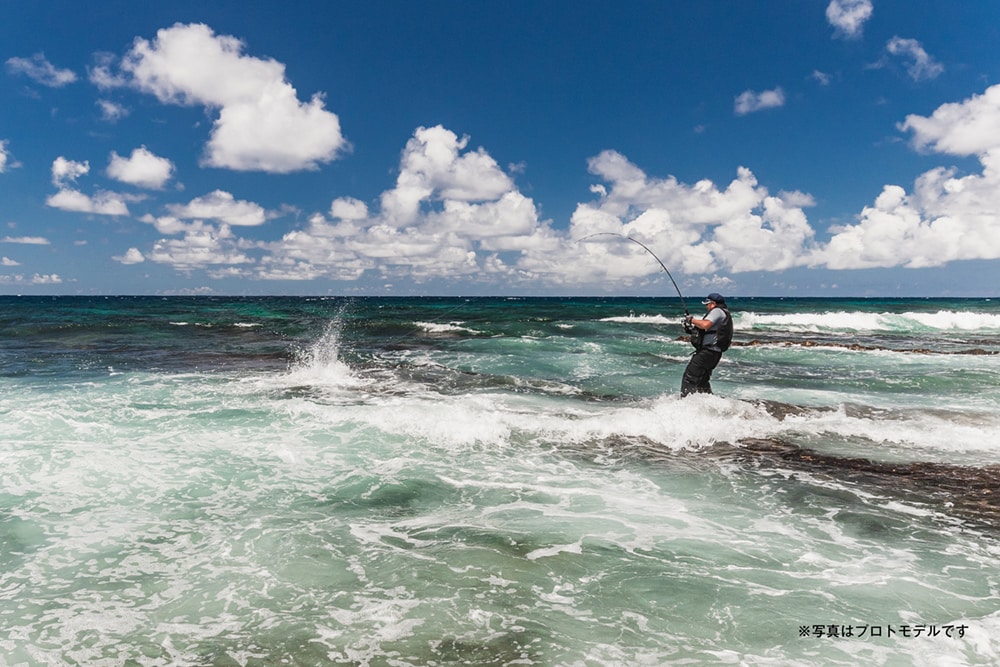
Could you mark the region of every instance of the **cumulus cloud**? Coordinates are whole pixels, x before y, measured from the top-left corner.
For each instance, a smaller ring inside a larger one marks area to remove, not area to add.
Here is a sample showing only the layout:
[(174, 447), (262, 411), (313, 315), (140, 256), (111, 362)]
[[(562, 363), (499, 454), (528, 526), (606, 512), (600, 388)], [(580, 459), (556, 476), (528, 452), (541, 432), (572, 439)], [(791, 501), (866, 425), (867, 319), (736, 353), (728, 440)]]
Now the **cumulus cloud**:
[(49, 240), (43, 237), (7, 237), (0, 238), (0, 243), (6, 243), (30, 245), (48, 245), (50, 244)]
[(468, 137), (460, 139), (456, 134), (440, 126), (418, 129), (405, 147), (395, 188), (382, 195), (382, 210), (386, 219), (394, 223), (405, 225), (416, 219), (422, 203), (433, 198), (440, 201), (471, 202), (494, 199), (512, 188), (512, 181), (483, 149), (460, 154), (467, 147)]
[(94, 196), (89, 196), (79, 191), (66, 188), (46, 198), (46, 205), (66, 211), (103, 215), (122, 216), (129, 213), (126, 203), (117, 193), (102, 191), (97, 192)]
[(89, 161), (78, 162), (59, 156), (53, 163), (51, 171), (53, 184), (60, 190), (46, 199), (46, 205), (65, 211), (117, 216), (128, 215), (128, 209), (124, 198), (115, 192), (99, 191), (92, 197), (72, 188), (78, 178), (90, 172)]
[(0, 266), (12, 267), (16, 266), (20, 266), (20, 262), (18, 262), (5, 256), (0, 257)]
[(903, 266), (909, 268), (940, 266), (959, 260), (1000, 258), (1000, 198), (997, 194), (1000, 183), (1000, 151), (984, 158), (985, 171), (982, 175), (957, 178), (951, 170), (934, 169), (918, 178), (913, 193), (907, 194), (901, 186), (887, 185), (872, 206), (864, 207), (858, 223), (838, 230), (817, 258), (828, 268), (847, 269)]
[[(634, 237), (649, 246), (692, 287), (707, 279), (722, 285), (733, 273), (781, 270), (805, 266), (839, 269), (939, 266), (956, 260), (1000, 258), (1000, 85), (959, 103), (942, 105), (928, 117), (910, 116), (900, 125), (918, 149), (979, 158), (982, 173), (965, 174), (946, 166), (931, 170), (917, 178), (910, 192), (892, 183), (849, 224), (830, 229), (828, 242), (818, 240), (805, 212), (816, 203), (810, 193), (768, 190), (748, 168), (739, 167), (731, 181), (719, 184), (707, 179), (685, 184), (674, 177), (651, 176), (619, 152), (607, 150), (589, 159), (592, 198), (577, 205), (567, 230), (555, 230), (484, 148), (470, 148), (470, 141), (441, 126), (417, 129), (402, 151), (396, 182), (371, 204), (346, 195), (333, 199), (326, 213), (313, 213), (304, 225), (273, 241), (253, 241), (235, 236), (233, 229), (261, 224), (270, 216), (260, 207), (218, 191), (168, 209), (169, 216), (144, 218), (169, 238), (158, 241), (152, 250), (125, 254), (172, 265), (184, 271), (203, 269), (211, 276), (279, 280), (356, 280), (366, 275), (386, 281), (445, 279), (512, 285), (641, 285), (661, 278), (659, 268), (632, 245), (610, 237), (586, 238), (603, 232)], [(66, 164), (66, 179), (76, 171)]]
[(269, 214), (261, 206), (253, 202), (236, 199), (231, 193), (218, 190), (194, 199), (186, 204), (167, 205), (169, 215), (157, 217), (146, 215), (140, 219), (154, 226), (162, 234), (181, 237), (159, 239), (148, 253), (143, 254), (137, 249), (131, 249), (119, 261), (133, 263), (147, 259), (157, 263), (168, 264), (183, 272), (210, 268), (213, 276), (224, 277), (219, 267), (230, 267), (233, 275), (244, 275), (238, 266), (253, 264), (257, 261), (244, 251), (254, 245), (237, 237), (232, 231), (233, 227), (255, 227), (266, 223)]
[(30, 277), (26, 277), (20, 274), (14, 275), (0, 275), (0, 284), (13, 285), (45, 285), (62, 284), (62, 279), (56, 274), (39, 274), (37, 273)]
[(887, 53), (903, 61), (906, 65), (907, 73), (914, 81), (918, 81), (936, 78), (944, 71), (944, 67), (925, 51), (920, 42), (914, 39), (906, 39), (896, 36), (887, 42), (886, 49)]
[(88, 174), (90, 169), (89, 161), (77, 162), (59, 156), (54, 161), (51, 170), (53, 184), (58, 188), (66, 187), (69, 182), (75, 182), (79, 177)]
[(8, 151), (9, 140), (0, 140), (0, 173), (4, 173), (7, 169), (10, 162), (10, 155)]
[(147, 257), (154, 262), (169, 264), (180, 271), (187, 272), (215, 265), (223, 265), (230, 266), (251, 263), (255, 261), (234, 246), (231, 228), (227, 225), (222, 225), (217, 228), (210, 226), (194, 226), (187, 231), (181, 239), (162, 239), (156, 242)]
[(16, 74), (22, 74), (42, 85), (57, 88), (73, 83), (78, 79), (73, 71), (66, 69), (59, 69), (47, 60), (43, 53), (38, 53), (28, 58), (12, 57), (6, 61), (6, 66), (9, 72)]
[(217, 35), (204, 24), (177, 24), (170, 28), (159, 30), (153, 42), (139, 37), (121, 62), (122, 75), (114, 75), (105, 61), (91, 71), (91, 80), (105, 87), (127, 84), (155, 96), (164, 104), (197, 105), (219, 110), (203, 159), (204, 165), (238, 170), (284, 173), (315, 168), (336, 158), (347, 146), (336, 115), (325, 109), (322, 95), (316, 94), (307, 102), (301, 102), (294, 87), (286, 79), (284, 65), (272, 59), (265, 60), (244, 54), (244, 44), (234, 37)]
[(656, 263), (636, 260), (635, 247), (610, 237), (588, 238), (592, 235), (607, 232), (633, 237), (660, 252), (679, 270), (689, 275), (710, 274), (720, 271), (778, 270), (795, 266), (812, 243), (813, 232), (801, 207), (813, 205), (811, 196), (800, 193), (769, 194), (748, 169), (740, 168), (735, 179), (722, 190), (708, 179), (685, 185), (673, 177), (653, 178), (616, 151), (605, 151), (589, 161), (590, 172), (604, 181), (593, 188), (597, 200), (579, 204), (572, 217), (568, 238), (561, 241), (560, 254), (534, 252), (517, 263), (521, 270), (537, 275), (548, 274), (552, 280), (568, 284), (585, 280), (633, 282), (656, 274)]
[(109, 164), (106, 171), (107, 175), (116, 180), (141, 187), (153, 189), (162, 189), (166, 182), (173, 176), (174, 166), (170, 160), (155, 155), (144, 146), (133, 150), (128, 158), (121, 157), (116, 152), (112, 152)]
[(1000, 258), (1000, 86), (995, 86), (960, 103), (941, 105), (930, 117), (908, 116), (901, 129), (914, 132), (914, 146), (943, 153), (977, 156), (983, 168), (980, 174), (959, 175), (957, 169), (940, 167), (926, 172), (916, 179), (912, 193), (897, 185), (887, 185), (872, 205), (864, 208), (857, 223), (835, 229), (830, 242), (813, 256), (813, 263), (837, 269), (902, 266), (914, 268), (942, 265), (959, 260)]
[(97, 100), (96, 103), (101, 113), (101, 118), (107, 122), (114, 123), (123, 118), (129, 115), (129, 111), (123, 106), (117, 103), (107, 100)]
[(900, 130), (913, 132), (912, 144), (919, 150), (927, 149), (937, 152), (962, 156), (981, 155), (1000, 147), (1000, 84), (989, 87), (982, 95), (975, 95), (962, 102), (940, 105), (929, 118), (910, 114), (900, 126)]
[(310, 278), (324, 275), (338, 279), (355, 280), (368, 270), (378, 269), (388, 277), (406, 277), (414, 281), (440, 277), (478, 276), (489, 272), (510, 270), (496, 258), (500, 252), (520, 252), (531, 246), (547, 225), (540, 222), (533, 201), (518, 191), (512, 179), (483, 148), (469, 149), (469, 137), (461, 137), (441, 126), (418, 128), (403, 149), (395, 186), (381, 194), (376, 211), (357, 199), (342, 196), (331, 203), (329, 220), (321, 215), (311, 216), (307, 228), (290, 232), (277, 242), (263, 245), (268, 253), (257, 268), (257, 276), (272, 279)]
[(351, 197), (341, 197), (333, 201), (330, 208), (330, 216), (335, 219), (348, 220), (363, 220), (368, 217), (368, 206), (363, 202)]
[(266, 220), (266, 211), (257, 203), (241, 200), (236, 200), (232, 194), (221, 190), (217, 190), (204, 196), (195, 198), (185, 205), (171, 205), (167, 208), (176, 218), (202, 220), (215, 220), (227, 225), (246, 226), (257, 226), (263, 224)]
[(103, 90), (120, 87), (124, 87), (128, 85), (127, 77), (122, 73), (115, 70), (115, 66), (117, 58), (114, 54), (106, 52), (99, 52), (94, 54), (94, 65), (88, 69), (88, 78), (92, 84)]
[(145, 261), (145, 258), (141, 252), (135, 247), (130, 247), (123, 256), (113, 256), (112, 259), (126, 265), (131, 265), (141, 263)]
[(850, 39), (858, 38), (862, 35), (864, 23), (870, 18), (873, 12), (872, 2), (868, 0), (831, 0), (826, 10), (827, 21), (835, 28), (835, 35)]
[(781, 107), (785, 102), (785, 97), (783, 89), (778, 87), (774, 89), (758, 92), (747, 90), (735, 98), (735, 103), (734, 110), (737, 115), (744, 115), (765, 109)]
[[(242, 213), (227, 193), (213, 193), (183, 206), (169, 207), (171, 216), (144, 219), (165, 234), (183, 237), (161, 240), (144, 257), (188, 271), (204, 267), (211, 275), (275, 280), (314, 279), (356, 280), (368, 272), (379, 272), (384, 279), (424, 281), (434, 278), (560, 284), (598, 284), (607, 280), (637, 282), (656, 277), (656, 266), (637, 259), (629, 244), (578, 242), (584, 235), (607, 231), (630, 235), (669, 252), (677, 268), (693, 276), (715, 276), (724, 271), (778, 270), (798, 265), (816, 246), (803, 209), (814, 204), (811, 195), (795, 192), (769, 193), (748, 169), (740, 168), (734, 180), (722, 188), (707, 180), (685, 185), (674, 178), (652, 178), (618, 152), (607, 151), (589, 160), (589, 171), (601, 181), (592, 187), (596, 200), (578, 205), (567, 231), (558, 231), (539, 217), (534, 201), (519, 191), (511, 178), (483, 148), (469, 149), (469, 139), (440, 126), (417, 129), (403, 150), (395, 185), (381, 195), (374, 210), (360, 200), (343, 196), (332, 201), (328, 217), (314, 213), (303, 228), (292, 230), (274, 242), (252, 242), (237, 238), (232, 232)], [(252, 206), (243, 212), (256, 211), (251, 219), (263, 221), (265, 213)], [(218, 228), (208, 221), (224, 222)]]

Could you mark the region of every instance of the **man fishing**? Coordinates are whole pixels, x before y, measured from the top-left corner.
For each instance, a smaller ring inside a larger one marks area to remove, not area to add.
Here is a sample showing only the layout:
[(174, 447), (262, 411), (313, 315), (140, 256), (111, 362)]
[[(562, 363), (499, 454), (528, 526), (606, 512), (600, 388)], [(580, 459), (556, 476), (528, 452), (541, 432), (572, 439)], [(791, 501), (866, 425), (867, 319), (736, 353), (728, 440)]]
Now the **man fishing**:
[(726, 305), (725, 299), (720, 293), (712, 292), (703, 302), (708, 312), (702, 319), (693, 318), (690, 314), (683, 319), (684, 330), (691, 335), (691, 343), (696, 348), (684, 372), (681, 388), (681, 397), (687, 396), (692, 393), (712, 393), (710, 381), (713, 370), (717, 367), (724, 351), (728, 349), (732, 341), (733, 327), (732, 318)]

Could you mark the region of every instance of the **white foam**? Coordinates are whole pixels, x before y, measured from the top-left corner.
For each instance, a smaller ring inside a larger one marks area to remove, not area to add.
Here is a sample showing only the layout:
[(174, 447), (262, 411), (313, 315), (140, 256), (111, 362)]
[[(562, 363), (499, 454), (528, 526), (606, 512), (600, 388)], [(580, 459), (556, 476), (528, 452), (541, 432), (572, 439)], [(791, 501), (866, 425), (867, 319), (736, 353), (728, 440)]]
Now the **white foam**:
[(996, 417), (983, 415), (976, 419), (969, 419), (966, 415), (956, 414), (950, 418), (947, 414), (913, 412), (908, 414), (894, 413), (892, 419), (880, 418), (878, 412), (868, 416), (849, 415), (842, 404), (838, 409), (831, 411), (813, 411), (786, 417), (785, 423), (790, 431), (831, 434), (844, 438), (863, 438), (878, 444), (895, 445), (901, 448), (939, 454), (972, 453), (976, 452), (997, 455), (1000, 441), (1000, 422)]
[(476, 331), (467, 327), (461, 326), (461, 322), (440, 323), (436, 322), (415, 322), (415, 325), (422, 330), (432, 333), (455, 333), (459, 332), (470, 333), (477, 333)]
[(563, 553), (582, 554), (582, 539), (570, 544), (562, 544), (549, 547), (536, 549), (526, 554), (526, 558), (533, 561), (541, 558), (553, 556)]
[(566, 437), (579, 441), (620, 436), (644, 437), (664, 446), (675, 449), (709, 446), (720, 441), (734, 442), (744, 437), (763, 437), (773, 434), (779, 426), (778, 421), (760, 408), (748, 403), (711, 395), (694, 395), (683, 399), (672, 394), (644, 404), (632, 406), (619, 406), (609, 411), (601, 411), (588, 416), (562, 423)]
[(329, 415), (333, 419), (349, 418), (385, 432), (432, 443), (440, 447), (460, 449), (473, 445), (508, 446), (515, 436), (545, 442), (579, 443), (624, 437), (646, 438), (666, 448), (675, 449), (704, 447), (720, 441), (734, 442), (739, 438), (769, 436), (783, 428), (778, 420), (750, 403), (715, 396), (699, 395), (682, 399), (672, 396), (637, 404), (596, 404), (585, 407), (558, 397), (513, 397), (502, 394), (484, 394), (444, 397), (429, 393), (425, 395), (371, 399), (366, 405)]
[(614, 316), (600, 319), (601, 322), (607, 322), (626, 323), (633, 324), (637, 323), (642, 324), (651, 324), (662, 325), (666, 324), (679, 325), (679, 318), (669, 318), (662, 315), (631, 314), (627, 316)]
[[(425, 387), (384, 387), (357, 404), (333, 406), (301, 397), (278, 400), (252, 383), (221, 374), (111, 381), (64, 392), (40, 405), (13, 395), (1, 399), (9, 442), (47, 443), (45, 449), (4, 450), (6, 492), (25, 495), (45, 545), (5, 583), (62, 603), (46, 615), (10, 614), (19, 646), (30, 635), (73, 650), (76, 661), (96, 664), (118, 644), (153, 634), (148, 663), (195, 664), (216, 638), (254, 636), (250, 646), (226, 649), (236, 662), (283, 644), (276, 632), (301, 634), (335, 661), (365, 664), (441, 637), (493, 638), (515, 624), (558, 623), (567, 638), (559, 651), (617, 658), (615, 664), (660, 664), (706, 653), (696, 638), (682, 651), (662, 637), (668, 622), (680, 632), (691, 630), (683, 591), (711, 590), (713, 615), (749, 596), (820, 601), (818, 619), (804, 614), (795, 621), (839, 621), (832, 612), (851, 604), (875, 623), (891, 620), (865, 608), (864, 586), (903, 583), (922, 593), (915, 605), (932, 598), (931, 585), (954, 578), (928, 563), (941, 545), (912, 540), (912, 553), (844, 533), (829, 516), (811, 516), (780, 496), (788, 511), (774, 515), (774, 506), (732, 506), (730, 498), (708, 497), (711, 474), (685, 492), (669, 470), (593, 465), (551, 451), (565, 444), (618, 435), (642, 435), (667, 447), (692, 446), (801, 428), (799, 423), (778, 420), (753, 404), (718, 396), (665, 397), (637, 402), (585, 402), (528, 394), (443, 395)], [(970, 617), (965, 640), (922, 642), (939, 664), (960, 664), (959, 653), (996, 661), (1000, 621)], [(410, 478), (451, 486), (460, 492), (401, 509), (361, 511), (381, 485)], [(995, 565), (962, 542), (945, 562), (983, 577), (982, 584), (947, 588), (933, 598), (954, 616), (959, 594), (987, 595), (996, 580)], [(317, 373), (349, 385), (353, 374), (342, 362), (333, 332), (289, 373), (293, 381)], [(318, 582), (287, 567), (297, 559), (318, 571), (333, 562), (329, 550), (343, 550), (350, 587), (327, 577)], [(466, 541), (452, 530), (456, 525), (528, 546), (525, 552)], [(574, 583), (559, 559), (576, 562), (592, 580)], [(744, 479), (733, 495), (751, 505), (760, 497)], [(643, 585), (665, 576), (679, 585), (665, 593)], [(814, 414), (834, 428), (847, 415)], [(102, 581), (130, 583), (121, 591), (94, 587)], [(774, 664), (795, 664), (781, 650), (772, 648)], [(628, 638), (621, 646), (602, 643), (608, 634)], [(36, 655), (40, 662), (56, 661), (54, 650)], [(305, 498), (336, 500), (310, 507)], [(822, 655), (832, 642), (810, 644)], [(788, 606), (783, 621), (802, 607)], [(765, 627), (767, 614), (750, 617)], [(465, 569), (441, 566), (452, 559)], [(274, 456), (278, 442), (288, 456)]]
[(779, 329), (792, 332), (903, 332), (936, 331), (1000, 331), (1000, 314), (969, 311), (939, 311), (935, 313), (910, 312), (896, 313), (875, 313), (859, 311), (843, 311), (820, 313), (763, 314), (750, 311), (734, 312), (734, 327), (738, 330), (750, 331), (760, 329), (766, 330)]

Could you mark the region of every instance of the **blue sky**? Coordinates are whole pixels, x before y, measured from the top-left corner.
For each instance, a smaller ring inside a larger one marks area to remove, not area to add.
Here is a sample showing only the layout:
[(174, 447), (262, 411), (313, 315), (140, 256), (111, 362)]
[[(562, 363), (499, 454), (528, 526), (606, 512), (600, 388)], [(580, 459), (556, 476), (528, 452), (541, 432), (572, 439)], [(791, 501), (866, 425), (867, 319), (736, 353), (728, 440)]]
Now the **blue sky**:
[(0, 294), (672, 295), (674, 290), (657, 263), (634, 244), (594, 233), (628, 234), (652, 248), (687, 294), (823, 296), (998, 296), (1000, 289), (1000, 3), (860, 0), (483, 2), (463, 0), (336, 2), (2, 2), (0, 36)]

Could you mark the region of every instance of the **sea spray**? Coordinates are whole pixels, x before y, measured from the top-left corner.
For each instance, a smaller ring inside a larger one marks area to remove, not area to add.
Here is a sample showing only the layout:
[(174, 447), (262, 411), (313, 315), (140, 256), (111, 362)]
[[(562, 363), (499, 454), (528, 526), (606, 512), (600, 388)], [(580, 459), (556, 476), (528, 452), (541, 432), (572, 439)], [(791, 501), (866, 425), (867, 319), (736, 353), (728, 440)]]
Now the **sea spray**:
[(326, 323), (320, 335), (312, 342), (295, 352), (294, 361), (290, 368), (289, 379), (303, 384), (327, 386), (332, 387), (357, 385), (360, 381), (345, 362), (341, 360), (343, 318), (341, 313)]

